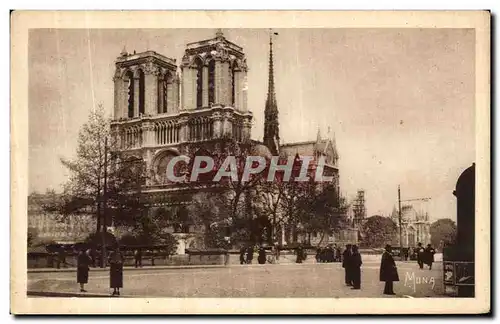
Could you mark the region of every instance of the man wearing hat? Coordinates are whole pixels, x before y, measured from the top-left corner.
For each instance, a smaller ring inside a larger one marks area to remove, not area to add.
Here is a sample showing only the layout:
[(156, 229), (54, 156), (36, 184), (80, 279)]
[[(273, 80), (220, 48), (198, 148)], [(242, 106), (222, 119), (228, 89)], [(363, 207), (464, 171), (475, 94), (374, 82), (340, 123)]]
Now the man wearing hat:
[(395, 295), (393, 288), (393, 281), (399, 281), (399, 278), (396, 265), (391, 253), (392, 250), (390, 245), (386, 245), (385, 249), (382, 255), (380, 270), (380, 281), (385, 282), (384, 294), (391, 295)]

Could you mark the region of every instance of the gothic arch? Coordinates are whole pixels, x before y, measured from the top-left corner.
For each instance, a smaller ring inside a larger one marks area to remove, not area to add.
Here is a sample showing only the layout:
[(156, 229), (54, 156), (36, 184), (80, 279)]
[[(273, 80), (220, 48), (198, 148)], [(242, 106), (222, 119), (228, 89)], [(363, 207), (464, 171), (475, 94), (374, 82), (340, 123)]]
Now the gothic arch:
[(203, 78), (205, 77), (203, 74), (203, 70), (204, 64), (203, 59), (199, 56), (198, 56), (194, 59), (193, 64), (194, 62), (194, 67), (196, 70), (196, 107), (199, 108), (203, 106)]
[(138, 83), (138, 87), (139, 91), (138, 92), (138, 108), (139, 116), (145, 113), (145, 74), (142, 68), (140, 68), (136, 70), (136, 74)]
[(172, 74), (171, 72), (167, 70), (168, 71), (163, 71), (159, 77), (158, 78), (158, 113), (167, 113), (171, 107), (168, 106), (168, 90), (169, 84), (172, 84), (173, 78)]
[(134, 117), (134, 82), (135, 82), (134, 77), (134, 73), (130, 70), (125, 70), (123, 74), (123, 79), (125, 83), (126, 81), (127, 99), (127, 115), (130, 119)]
[(235, 106), (235, 102), (236, 92), (237, 91), (236, 86), (236, 72), (238, 71), (238, 67), (236, 59), (231, 61), (229, 69), (230, 69), (231, 83), (231, 102), (233, 107)]
[(213, 120), (208, 117), (195, 117), (188, 120), (189, 136), (189, 141), (199, 141), (208, 140), (213, 138)]
[(210, 55), (208, 55), (205, 62), (206, 62), (207, 69), (208, 73), (207, 77), (208, 79), (208, 100), (209, 106), (210, 106), (215, 103), (215, 80), (216, 76), (215, 67), (215, 59)]

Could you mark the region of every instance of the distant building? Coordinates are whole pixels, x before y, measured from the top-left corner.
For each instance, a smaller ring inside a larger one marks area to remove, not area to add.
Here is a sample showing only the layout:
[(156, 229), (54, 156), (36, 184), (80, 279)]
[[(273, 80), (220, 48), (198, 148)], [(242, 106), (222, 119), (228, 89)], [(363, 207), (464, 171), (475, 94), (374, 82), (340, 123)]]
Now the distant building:
[(90, 234), (95, 232), (96, 226), (95, 219), (90, 215), (68, 216), (63, 222), (60, 215), (55, 214), (44, 211), (42, 207), (48, 201), (49, 196), (45, 194), (41, 194), (33, 193), (28, 196), (28, 228), (34, 229), (36, 233), (35, 241), (40, 242), (47, 242), (54, 241), (58, 243), (73, 243), (82, 241)]
[[(419, 206), (419, 204), (415, 204), (411, 205), (404, 205), (401, 207), (402, 221), (402, 238), (404, 247), (415, 247), (418, 243), (422, 243), (424, 246), (430, 243), (430, 225), (429, 216), (424, 206)], [(397, 209), (394, 207), (390, 217), (398, 227), (397, 233), (397, 237), (395, 241), (399, 243), (399, 217)]]

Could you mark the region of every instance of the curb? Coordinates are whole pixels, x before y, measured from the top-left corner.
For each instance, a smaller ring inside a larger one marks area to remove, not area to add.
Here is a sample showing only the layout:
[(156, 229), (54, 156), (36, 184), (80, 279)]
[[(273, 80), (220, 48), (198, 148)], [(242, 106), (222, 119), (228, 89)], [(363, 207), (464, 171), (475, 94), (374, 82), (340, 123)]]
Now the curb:
[[(124, 267), (124, 271), (129, 271), (150, 270), (164, 270), (187, 269), (212, 268), (223, 268), (229, 266), (223, 265), (187, 265), (185, 266), (165, 266), (141, 267), (137, 268), (133, 267)], [(63, 268), (59, 269), (51, 268), (31, 268), (33, 269), (28, 269), (28, 273), (45, 273), (72, 272), (76, 272), (78, 268)], [(104, 268), (90, 268), (88, 272), (105, 272), (109, 271), (109, 267)]]
[(71, 297), (94, 298), (105, 298), (128, 297), (132, 297), (130, 296), (113, 296), (109, 294), (97, 293), (81, 293), (73, 292), (75, 293), (69, 292), (59, 292), (37, 291), (27, 291), (27, 296), (30, 297)]

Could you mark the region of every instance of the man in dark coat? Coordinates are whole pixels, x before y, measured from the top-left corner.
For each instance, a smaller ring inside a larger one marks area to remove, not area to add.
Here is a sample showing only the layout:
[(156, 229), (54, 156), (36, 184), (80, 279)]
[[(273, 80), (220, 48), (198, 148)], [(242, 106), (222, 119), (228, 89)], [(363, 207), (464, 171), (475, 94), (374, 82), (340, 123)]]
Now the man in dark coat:
[(245, 256), (246, 252), (246, 248), (243, 246), (242, 248), (241, 246), (240, 253), (240, 264), (245, 264), (247, 263), (246, 260)]
[(252, 264), (254, 249), (254, 247), (253, 246), (249, 246), (247, 250), (247, 262), (248, 264)]
[(264, 248), (262, 247), (259, 248), (258, 257), (258, 263), (261, 264), (265, 264), (266, 262), (266, 252)]
[(110, 253), (109, 257), (110, 271), (110, 288), (114, 289), (112, 295), (120, 295), (119, 289), (123, 287), (123, 269), (124, 257), (118, 246), (116, 246), (114, 251)]
[(303, 259), (303, 249), (301, 245), (299, 245), (296, 251), (297, 256), (296, 261), (296, 263), (302, 263)]
[(135, 268), (141, 267), (142, 269), (142, 253), (141, 249), (137, 249), (134, 254), (135, 266)]
[(425, 258), (424, 260), (425, 264), (429, 266), (429, 270), (433, 269), (432, 268), (432, 264), (434, 261), (434, 257), (435, 251), (432, 247), (431, 244), (428, 244), (426, 249), (425, 250)]
[(86, 250), (80, 250), (80, 251), (77, 258), (77, 281), (80, 285), (80, 292), (86, 292), (85, 288), (84, 290), (84, 285), (88, 283), (89, 271), (89, 266), (91, 262), (90, 258), (85, 251)]
[(360, 268), (362, 264), (362, 259), (360, 254), (356, 245), (352, 245), (351, 266), (351, 275), (353, 288), (351, 289), (360, 289), (361, 281), (361, 270)]
[(399, 281), (399, 278), (396, 265), (392, 255), (390, 250), (392, 250), (390, 245), (386, 245), (385, 249), (382, 255), (380, 270), (380, 281), (385, 282), (384, 293), (388, 295), (395, 295), (393, 288), (393, 281)]
[(345, 284), (349, 286), (353, 285), (351, 273), (351, 244), (347, 244), (342, 256), (342, 266), (345, 270)]
[(420, 269), (423, 269), (423, 267), (425, 256), (425, 249), (422, 247), (422, 243), (418, 243), (417, 250), (416, 248), (417, 258), (417, 262), (419, 266)]

